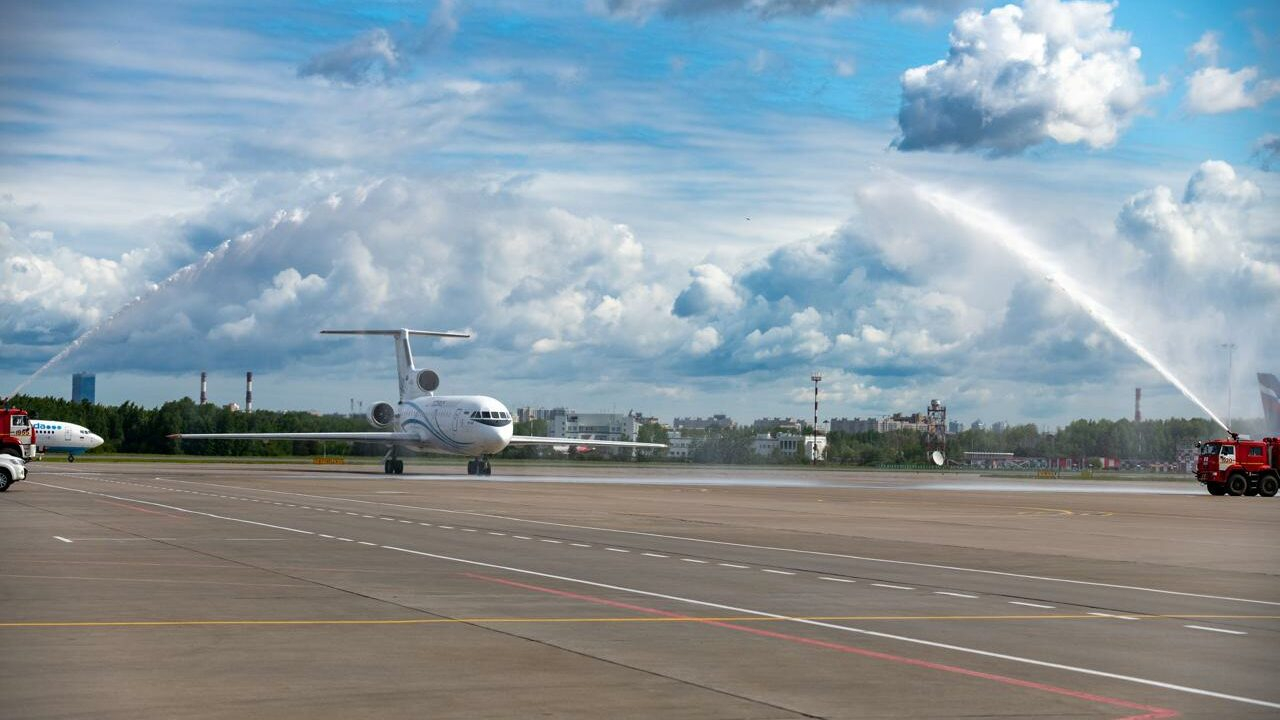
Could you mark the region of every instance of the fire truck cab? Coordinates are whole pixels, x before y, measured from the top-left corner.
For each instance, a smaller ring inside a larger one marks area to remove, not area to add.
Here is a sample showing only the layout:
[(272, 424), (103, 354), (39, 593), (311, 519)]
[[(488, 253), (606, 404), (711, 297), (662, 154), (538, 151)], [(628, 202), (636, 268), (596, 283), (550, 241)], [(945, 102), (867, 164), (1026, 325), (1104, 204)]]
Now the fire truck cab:
[(1274, 497), (1280, 489), (1280, 438), (1265, 438), (1261, 440), (1241, 440), (1234, 432), (1229, 439), (1218, 439), (1198, 444), (1200, 451), (1196, 467), (1196, 478), (1212, 495), (1253, 496)]
[(34, 435), (30, 420), (26, 412), (20, 409), (4, 407), (0, 412), (0, 453), (12, 455), (26, 461), (31, 459), (35, 456), (36, 448)]

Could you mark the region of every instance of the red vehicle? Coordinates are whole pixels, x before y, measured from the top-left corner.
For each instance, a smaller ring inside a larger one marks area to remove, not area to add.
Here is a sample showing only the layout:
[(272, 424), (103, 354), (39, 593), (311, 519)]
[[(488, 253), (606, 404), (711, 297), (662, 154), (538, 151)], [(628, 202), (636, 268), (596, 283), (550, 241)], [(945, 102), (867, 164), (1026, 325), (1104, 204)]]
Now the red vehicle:
[(1261, 440), (1242, 440), (1233, 432), (1231, 438), (1198, 443), (1200, 451), (1196, 467), (1196, 477), (1212, 495), (1253, 496), (1274, 497), (1280, 489), (1280, 438), (1265, 438)]
[(34, 457), (36, 449), (35, 441), (30, 419), (25, 411), (14, 408), (4, 407), (0, 412), (0, 453), (12, 455), (27, 461)]

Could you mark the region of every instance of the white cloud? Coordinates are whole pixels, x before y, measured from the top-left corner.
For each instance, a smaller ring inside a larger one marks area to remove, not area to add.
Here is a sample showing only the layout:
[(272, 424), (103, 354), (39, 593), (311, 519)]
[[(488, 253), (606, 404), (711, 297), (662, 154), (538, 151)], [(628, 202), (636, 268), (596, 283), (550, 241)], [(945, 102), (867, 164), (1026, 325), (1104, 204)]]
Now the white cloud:
[(1220, 37), (1218, 33), (1213, 31), (1206, 31), (1197, 42), (1192, 45), (1188, 51), (1188, 55), (1192, 58), (1203, 58), (1211, 65), (1217, 65), (1220, 49)]
[(1280, 94), (1280, 79), (1259, 79), (1259, 69), (1251, 66), (1235, 71), (1213, 66), (1199, 69), (1188, 78), (1188, 87), (1185, 101), (1187, 109), (1192, 113), (1217, 114), (1258, 107)]
[(742, 301), (734, 287), (732, 277), (722, 269), (713, 264), (702, 264), (691, 269), (692, 282), (676, 299), (673, 310), (677, 316), (686, 317), (736, 311), (741, 306)]
[(348, 42), (314, 56), (298, 70), (299, 77), (320, 76), (334, 81), (353, 85), (385, 81), (401, 73), (403, 69), (402, 61), (395, 42), (385, 29), (378, 28), (362, 34)]
[(690, 353), (695, 356), (703, 356), (715, 349), (721, 344), (721, 339), (718, 331), (713, 327), (708, 326), (701, 328), (694, 333), (691, 338), (688, 347)]
[(1098, 2), (1060, 2), (1056, 0), (1027, 0), (1025, 6), (1008, 5), (985, 12), (967, 10), (954, 22), (948, 59), (907, 70), (902, 77), (903, 98), (899, 115), (900, 136), (895, 143), (900, 150), (946, 149), (955, 150), (982, 149), (994, 154), (1012, 154), (1046, 141), (1102, 147), (1113, 145), (1122, 129), (1143, 110), (1144, 101), (1151, 93), (1138, 66), (1139, 48), (1130, 44), (1129, 34), (1112, 28), (1113, 4)]

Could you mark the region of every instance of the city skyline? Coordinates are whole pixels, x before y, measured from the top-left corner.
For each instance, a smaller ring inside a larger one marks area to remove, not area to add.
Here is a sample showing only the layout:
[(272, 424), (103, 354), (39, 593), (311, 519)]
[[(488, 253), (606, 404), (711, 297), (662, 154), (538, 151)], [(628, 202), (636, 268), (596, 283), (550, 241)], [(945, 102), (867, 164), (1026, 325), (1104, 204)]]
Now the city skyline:
[(0, 308), (0, 392), (7, 393), (83, 333), (120, 314), (25, 391), (61, 397), (74, 370), (95, 372), (99, 402), (155, 404), (196, 393), (199, 372), (209, 371), (211, 400), (242, 402), (244, 371), (255, 372), (255, 407), (343, 412), (353, 397), (368, 404), (394, 394), (394, 371), (382, 341), (320, 338), (322, 327), (412, 327), (473, 332), (471, 341), (417, 341), (414, 352), (441, 375), (443, 393), (487, 393), (508, 403), (660, 415), (805, 416), (819, 368), (824, 417), (909, 413), (940, 397), (956, 417), (1058, 425), (1080, 417), (1129, 418), (1136, 386), (1147, 418), (1203, 416), (1199, 410), (975, 218), (995, 218), (1100, 302), (1217, 413), (1254, 417), (1255, 372), (1277, 372), (1278, 326), (1234, 321), (1280, 316), (1280, 101), (1280, 8), (1239, 3), (903, 3), (637, 0), (536, 3), (443, 1), (420, 3), (54, 3), (1, 9), (0, 85), (6, 98), (0, 139)]

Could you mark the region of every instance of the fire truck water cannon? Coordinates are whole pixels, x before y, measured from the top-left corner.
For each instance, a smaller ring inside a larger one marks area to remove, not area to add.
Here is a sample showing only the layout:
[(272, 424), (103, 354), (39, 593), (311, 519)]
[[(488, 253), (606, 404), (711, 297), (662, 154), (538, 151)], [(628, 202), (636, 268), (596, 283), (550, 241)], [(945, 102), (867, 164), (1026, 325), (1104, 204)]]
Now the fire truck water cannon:
[(1196, 466), (1196, 479), (1203, 484), (1211, 495), (1248, 496), (1274, 497), (1280, 489), (1280, 438), (1268, 437), (1261, 440), (1240, 439), (1238, 433), (1231, 432), (1229, 439), (1219, 439), (1197, 444), (1199, 451)]

